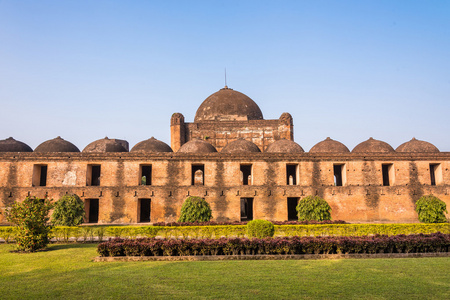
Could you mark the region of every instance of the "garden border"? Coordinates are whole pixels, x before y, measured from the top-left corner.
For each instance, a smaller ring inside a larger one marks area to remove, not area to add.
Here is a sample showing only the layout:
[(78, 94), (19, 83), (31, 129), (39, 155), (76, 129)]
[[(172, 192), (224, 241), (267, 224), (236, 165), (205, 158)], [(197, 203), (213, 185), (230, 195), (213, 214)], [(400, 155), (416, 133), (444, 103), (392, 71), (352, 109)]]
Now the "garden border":
[(126, 256), (104, 257), (98, 256), (93, 259), (94, 262), (112, 262), (157, 261), (214, 261), (237, 260), (314, 260), (327, 259), (331, 260), (338, 259), (363, 259), (386, 258), (412, 258), (435, 257), (450, 257), (450, 252), (429, 252), (425, 253), (388, 253), (366, 254), (308, 254), (286, 255), (220, 255), (176, 256)]

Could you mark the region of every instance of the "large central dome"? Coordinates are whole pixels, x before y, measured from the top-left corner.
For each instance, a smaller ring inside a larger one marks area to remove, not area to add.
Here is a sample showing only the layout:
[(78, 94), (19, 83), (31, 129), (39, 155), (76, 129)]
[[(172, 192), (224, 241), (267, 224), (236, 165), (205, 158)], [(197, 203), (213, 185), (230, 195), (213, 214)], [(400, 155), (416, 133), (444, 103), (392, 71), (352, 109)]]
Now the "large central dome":
[(250, 98), (246, 95), (224, 86), (226, 87), (211, 95), (201, 104), (196, 113), (195, 122), (208, 121), (235, 121), (258, 120), (262, 120), (263, 116), (261, 111), (257, 104)]

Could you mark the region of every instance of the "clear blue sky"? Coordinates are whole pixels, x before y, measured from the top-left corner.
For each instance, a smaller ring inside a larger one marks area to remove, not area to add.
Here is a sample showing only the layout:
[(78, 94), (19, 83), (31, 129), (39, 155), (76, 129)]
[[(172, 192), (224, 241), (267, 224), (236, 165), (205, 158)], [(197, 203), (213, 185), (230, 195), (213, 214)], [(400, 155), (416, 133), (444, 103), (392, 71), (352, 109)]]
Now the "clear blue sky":
[(34, 148), (43, 141), (60, 136), (82, 149), (92, 141), (105, 137), (127, 139), (131, 146), (152, 136), (170, 144), (170, 118), (173, 112), (182, 112), (187, 122), (192, 122), (200, 102), (224, 86), (224, 67), (228, 70), (228, 86), (249, 96), (259, 105), (266, 119), (276, 119), (284, 112), (290, 112), (294, 119), (295, 140), (307, 151), (315, 144), (329, 136), (351, 148), (370, 137), (388, 142), (395, 148), (413, 137), (433, 143), (442, 151), (450, 151), (450, 1), (413, 0), (397, 1), (312, 1), (44, 1), (0, 0), (0, 140), (12, 136)]

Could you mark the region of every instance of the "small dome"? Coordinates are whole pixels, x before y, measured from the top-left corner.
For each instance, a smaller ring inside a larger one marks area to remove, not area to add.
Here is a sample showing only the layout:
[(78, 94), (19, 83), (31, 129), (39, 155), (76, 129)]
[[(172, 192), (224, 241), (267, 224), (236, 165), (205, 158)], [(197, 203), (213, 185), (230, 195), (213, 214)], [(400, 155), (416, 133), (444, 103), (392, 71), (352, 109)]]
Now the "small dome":
[(52, 152), (80, 152), (80, 150), (74, 145), (58, 136), (57, 138), (43, 142), (35, 148), (34, 152), (39, 152), (43, 153)]
[(154, 153), (165, 152), (173, 152), (173, 150), (165, 143), (152, 137), (151, 138), (140, 142), (134, 146), (131, 150), (131, 152)]
[(304, 151), (302, 147), (300, 145), (293, 141), (289, 140), (283, 138), (283, 139), (278, 140), (268, 146), (265, 152), (276, 153), (303, 153)]
[(88, 145), (84, 148), (82, 152), (93, 153), (119, 152), (128, 152), (128, 142), (123, 140), (114, 139), (110, 139), (107, 137), (104, 138), (93, 142)]
[(8, 138), (4, 140), (0, 140), (0, 152), (33, 152), (32, 148), (25, 144), (25, 143), (18, 141), (11, 137)]
[(395, 151), (388, 143), (378, 140), (372, 138), (372, 137), (368, 139), (368, 140), (361, 143), (356, 146), (355, 147), (352, 151), (352, 153), (384, 153), (395, 152)]
[(206, 121), (233, 121), (262, 120), (263, 116), (261, 111), (257, 104), (250, 98), (244, 94), (243, 94), (227, 87), (226, 87), (211, 95), (206, 99), (203, 102), (198, 109), (195, 116), (195, 122)]
[(178, 152), (185, 153), (212, 153), (217, 152), (216, 148), (209, 143), (199, 139), (194, 139), (190, 141), (189, 141), (181, 146)]
[(431, 153), (435, 153), (440, 152), (438, 148), (429, 142), (418, 140), (414, 138), (412, 140), (404, 143), (397, 147), (396, 151), (399, 152), (411, 152), (422, 153), (426, 152)]
[(221, 151), (223, 153), (242, 153), (261, 152), (259, 148), (253, 143), (243, 139), (241, 138), (227, 144)]
[(334, 140), (329, 137), (328, 136), (325, 140), (318, 143), (311, 148), (309, 152), (312, 153), (348, 153), (350, 152), (348, 148), (343, 144), (340, 142)]

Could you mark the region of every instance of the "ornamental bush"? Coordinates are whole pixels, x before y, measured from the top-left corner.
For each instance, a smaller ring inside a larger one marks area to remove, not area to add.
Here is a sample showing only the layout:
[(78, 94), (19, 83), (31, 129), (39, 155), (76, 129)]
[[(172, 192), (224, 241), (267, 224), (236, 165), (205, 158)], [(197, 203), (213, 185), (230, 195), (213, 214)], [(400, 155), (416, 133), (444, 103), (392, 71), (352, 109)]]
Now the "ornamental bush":
[(273, 223), (269, 221), (263, 220), (253, 220), (247, 223), (247, 236), (250, 238), (254, 237), (259, 238), (273, 237), (274, 235), (275, 229)]
[(445, 213), (449, 213), (447, 211), (445, 202), (436, 197), (432, 195), (426, 195), (428, 196), (423, 196), (418, 200), (416, 201), (415, 205), (415, 209), (418, 214), (419, 221), (426, 223), (442, 223), (446, 222)]
[(71, 195), (65, 195), (58, 200), (55, 204), (54, 210), (52, 216), (52, 221), (54, 225), (61, 226), (77, 226), (83, 223), (85, 212), (84, 202), (75, 194)]
[(181, 210), (181, 214), (178, 222), (205, 222), (209, 221), (212, 217), (212, 211), (209, 204), (203, 198), (195, 196), (189, 196), (185, 201), (182, 206)]
[(51, 202), (47, 198), (41, 199), (34, 197), (28, 197), (22, 202), (17, 202), (12, 205), (12, 207), (5, 210), (6, 219), (17, 226), (16, 234), (15, 238), (18, 250), (22, 251), (33, 252), (46, 247), (49, 242), (49, 234), (51, 227), (48, 221), (50, 219), (48, 215), (52, 206)]
[(323, 199), (317, 196), (307, 196), (299, 201), (296, 208), (298, 215), (298, 221), (309, 221), (313, 220), (318, 221), (331, 220), (331, 208), (327, 202)]
[(393, 236), (379, 235), (352, 237), (332, 237), (328, 236), (318, 237), (285, 237), (257, 239), (240, 238), (198, 239), (171, 239), (149, 238), (128, 239), (116, 238), (99, 244), (97, 250), (100, 256), (104, 257), (113, 256), (174, 256), (219, 255), (258, 255), (262, 254), (271, 255), (326, 254), (344, 254), (357, 253), (364, 254), (387, 253), (417, 253), (450, 252), (450, 234), (434, 233), (426, 235), (397, 235)]

